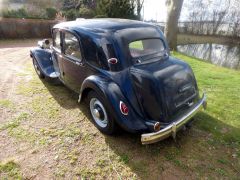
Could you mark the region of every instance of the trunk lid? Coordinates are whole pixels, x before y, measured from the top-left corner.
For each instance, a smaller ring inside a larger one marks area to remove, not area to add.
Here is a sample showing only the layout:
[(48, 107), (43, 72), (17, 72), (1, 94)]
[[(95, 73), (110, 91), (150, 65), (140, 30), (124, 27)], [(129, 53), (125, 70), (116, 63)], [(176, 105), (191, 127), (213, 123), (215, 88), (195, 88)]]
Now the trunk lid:
[(149, 63), (135, 65), (130, 68), (130, 72), (136, 95), (140, 106), (145, 117), (145, 118), (166, 123), (170, 123), (174, 117), (184, 109), (188, 108), (196, 102), (198, 98), (198, 91), (196, 81), (192, 71), (190, 67), (185, 63), (172, 57), (171, 57)]

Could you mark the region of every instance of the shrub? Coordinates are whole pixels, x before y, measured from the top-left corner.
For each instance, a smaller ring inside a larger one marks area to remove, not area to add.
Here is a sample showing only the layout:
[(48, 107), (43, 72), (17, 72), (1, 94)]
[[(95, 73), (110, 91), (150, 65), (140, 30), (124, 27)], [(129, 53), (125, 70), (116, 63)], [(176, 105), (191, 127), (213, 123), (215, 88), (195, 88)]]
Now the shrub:
[(90, 18), (94, 17), (94, 13), (93, 10), (90, 9), (85, 7), (83, 7), (79, 9), (79, 13), (80, 17), (86, 18)]
[(66, 21), (66, 17), (64, 16), (62, 12), (58, 12), (56, 15), (55, 20), (62, 21)]
[(51, 19), (55, 19), (56, 15), (58, 11), (54, 8), (50, 7), (51, 8), (46, 8), (46, 14), (47, 18)]
[(17, 10), (7, 10), (2, 12), (2, 16), (8, 18), (28, 18), (29, 16), (27, 12), (24, 8), (21, 8)]
[(2, 11), (1, 16), (7, 18), (22, 18), (31, 19), (29, 18), (34, 19), (46, 19), (48, 18), (45, 12), (41, 13), (41, 14), (28, 11), (25, 10), (25, 8), (19, 8), (21, 9), (13, 10), (6, 10)]
[(126, 0), (98, 0), (97, 3), (97, 10), (96, 8), (97, 14), (104, 15), (111, 18), (120, 18), (133, 19), (137, 19), (137, 17), (135, 13), (135, 6), (134, 1)]
[(63, 11), (63, 13), (62, 13), (67, 19), (68, 20), (74, 20), (79, 16), (78, 12), (74, 9), (72, 9), (68, 10)]
[(93, 18), (107, 18), (107, 15), (97, 15)]

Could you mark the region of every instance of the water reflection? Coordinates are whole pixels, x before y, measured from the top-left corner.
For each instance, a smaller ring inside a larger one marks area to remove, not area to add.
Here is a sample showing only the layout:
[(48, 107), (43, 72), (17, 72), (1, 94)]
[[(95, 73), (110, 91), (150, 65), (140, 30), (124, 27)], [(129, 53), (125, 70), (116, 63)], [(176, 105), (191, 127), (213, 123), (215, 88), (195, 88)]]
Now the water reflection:
[(187, 45), (178, 45), (177, 50), (178, 48), (178, 51), (188, 55), (192, 56), (211, 62), (211, 63), (230, 68), (240, 70), (240, 47), (238, 46), (223, 45), (217, 44), (189, 44)]

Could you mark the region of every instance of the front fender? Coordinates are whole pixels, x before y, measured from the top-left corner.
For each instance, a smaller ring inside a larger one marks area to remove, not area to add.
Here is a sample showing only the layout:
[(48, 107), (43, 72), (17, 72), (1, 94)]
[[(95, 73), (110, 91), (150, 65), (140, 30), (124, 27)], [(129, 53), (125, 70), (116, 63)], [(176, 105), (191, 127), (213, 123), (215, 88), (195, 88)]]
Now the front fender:
[[(83, 97), (81, 96), (84, 95), (84, 90), (88, 89), (95, 90), (93, 91), (99, 92), (104, 95), (104, 97), (106, 100), (108, 105), (108, 109), (113, 113), (114, 118), (119, 126), (129, 132), (136, 132), (143, 131), (147, 130), (147, 127), (140, 118), (135, 112), (134, 110), (123, 94), (119, 86), (114, 82), (110, 79), (93, 75), (84, 80), (84, 81), (81, 88), (79, 98), (79, 103)], [(120, 101), (122, 101), (128, 106), (129, 110), (129, 111), (128, 115), (123, 115), (120, 110)]]
[(48, 77), (55, 78), (56, 75), (55, 70), (53, 64), (51, 51), (49, 50), (38, 48), (34, 48), (30, 50), (30, 56), (36, 60), (43, 74)]

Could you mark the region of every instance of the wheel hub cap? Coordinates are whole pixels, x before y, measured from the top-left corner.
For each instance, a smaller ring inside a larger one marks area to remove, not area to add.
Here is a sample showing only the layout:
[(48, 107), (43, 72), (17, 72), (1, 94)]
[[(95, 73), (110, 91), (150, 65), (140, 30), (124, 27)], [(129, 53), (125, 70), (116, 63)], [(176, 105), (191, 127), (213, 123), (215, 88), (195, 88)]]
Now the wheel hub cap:
[(99, 113), (98, 109), (94, 109), (93, 112), (95, 117), (96, 116), (98, 118), (100, 118), (100, 111)]
[(94, 121), (96, 122), (96, 124), (103, 128), (105, 128), (108, 124), (108, 119), (106, 111), (102, 103), (96, 98), (92, 98), (90, 101), (90, 105), (89, 103), (91, 113)]

